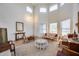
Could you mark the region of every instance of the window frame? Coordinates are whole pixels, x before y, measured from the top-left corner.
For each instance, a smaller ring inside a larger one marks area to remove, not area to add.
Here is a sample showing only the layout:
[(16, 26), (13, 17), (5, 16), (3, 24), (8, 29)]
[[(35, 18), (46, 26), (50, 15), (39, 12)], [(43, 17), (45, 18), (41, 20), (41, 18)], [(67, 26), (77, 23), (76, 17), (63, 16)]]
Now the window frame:
[[(46, 33), (46, 28), (46, 24), (40, 24), (40, 33)], [(43, 27), (44, 25), (45, 27), (45, 28)]]
[(60, 7), (64, 6), (66, 4), (64, 3), (60, 3)]
[(26, 12), (31, 13), (33, 13), (33, 9), (29, 6), (26, 6)]
[(55, 5), (51, 5), (49, 9), (49, 12), (52, 12), (58, 9), (58, 4), (53, 4)]
[[(67, 19), (61, 22), (61, 32), (62, 32), (62, 35), (67, 35), (68, 33), (70, 33), (70, 19)], [(67, 28), (66, 27), (62, 28), (63, 27), (62, 25), (64, 25), (65, 24), (66, 26), (69, 25), (69, 28), (67, 27)], [(69, 21), (69, 24), (68, 23), (67, 21)], [(64, 22), (66, 21), (67, 23)], [(63, 23), (63, 24), (62, 24)]]
[(40, 13), (47, 13), (47, 8), (43, 7), (40, 7), (39, 10)]

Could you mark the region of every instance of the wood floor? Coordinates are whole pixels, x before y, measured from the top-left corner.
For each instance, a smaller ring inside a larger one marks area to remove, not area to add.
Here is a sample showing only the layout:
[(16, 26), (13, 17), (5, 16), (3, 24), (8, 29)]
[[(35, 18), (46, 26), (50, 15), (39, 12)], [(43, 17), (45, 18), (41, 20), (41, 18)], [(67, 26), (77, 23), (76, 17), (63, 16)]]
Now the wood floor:
[(23, 40), (19, 40), (15, 42), (15, 45), (18, 46), (23, 44), (25, 42)]

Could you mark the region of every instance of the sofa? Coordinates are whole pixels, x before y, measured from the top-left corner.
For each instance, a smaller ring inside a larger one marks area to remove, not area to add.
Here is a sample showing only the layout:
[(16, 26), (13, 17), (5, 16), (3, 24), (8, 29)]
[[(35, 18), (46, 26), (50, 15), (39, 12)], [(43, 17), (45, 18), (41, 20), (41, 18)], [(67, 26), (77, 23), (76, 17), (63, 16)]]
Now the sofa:
[(58, 36), (56, 33), (45, 33), (45, 35), (44, 33), (42, 37), (45, 39), (53, 40), (57, 40)]
[(68, 38), (77, 38), (78, 36), (78, 34), (68, 34)]

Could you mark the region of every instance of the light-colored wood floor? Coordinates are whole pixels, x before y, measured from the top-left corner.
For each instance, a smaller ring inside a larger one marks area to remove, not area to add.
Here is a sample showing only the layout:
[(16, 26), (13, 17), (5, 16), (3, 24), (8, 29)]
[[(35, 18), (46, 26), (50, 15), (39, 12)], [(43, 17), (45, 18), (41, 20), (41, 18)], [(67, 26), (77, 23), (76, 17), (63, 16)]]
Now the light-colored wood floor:
[(19, 40), (15, 42), (15, 45), (18, 46), (24, 43), (24, 40)]
[[(15, 45), (18, 46), (24, 44), (24, 40), (22, 39), (23, 40), (19, 40), (15, 41)], [(52, 41), (54, 40), (48, 40), (48, 42)], [(28, 43), (31, 42), (30, 40)], [(26, 43), (27, 43), (27, 42), (26, 41)]]

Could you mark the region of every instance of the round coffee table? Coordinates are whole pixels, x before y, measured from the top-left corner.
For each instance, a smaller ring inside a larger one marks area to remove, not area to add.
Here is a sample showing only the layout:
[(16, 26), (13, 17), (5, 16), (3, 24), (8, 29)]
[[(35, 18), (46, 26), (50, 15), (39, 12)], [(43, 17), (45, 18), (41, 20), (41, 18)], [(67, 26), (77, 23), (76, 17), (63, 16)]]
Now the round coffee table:
[(35, 40), (35, 46), (40, 49), (45, 49), (48, 45), (48, 41), (44, 39), (39, 39)]

